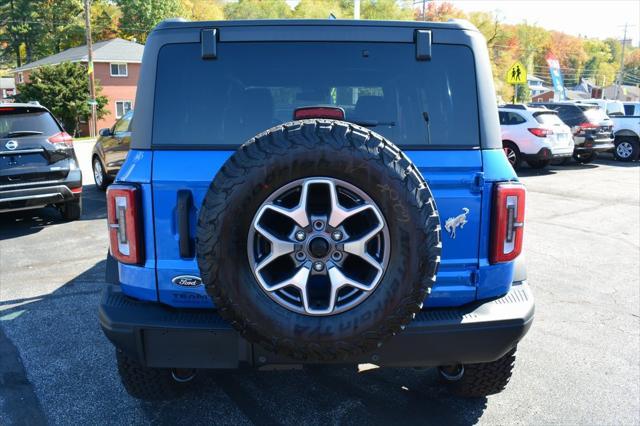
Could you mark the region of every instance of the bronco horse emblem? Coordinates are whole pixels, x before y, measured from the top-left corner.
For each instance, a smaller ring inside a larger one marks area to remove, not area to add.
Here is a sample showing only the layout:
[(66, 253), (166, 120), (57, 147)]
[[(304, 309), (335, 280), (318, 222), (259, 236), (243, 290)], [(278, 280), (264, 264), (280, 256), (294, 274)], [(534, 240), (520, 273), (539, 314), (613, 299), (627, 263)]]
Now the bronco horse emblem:
[(454, 239), (456, 238), (456, 230), (459, 226), (462, 229), (467, 222), (467, 215), (469, 212), (468, 208), (465, 207), (461, 209), (464, 211), (459, 215), (455, 217), (448, 218), (445, 223), (445, 230), (449, 233), (451, 238)]

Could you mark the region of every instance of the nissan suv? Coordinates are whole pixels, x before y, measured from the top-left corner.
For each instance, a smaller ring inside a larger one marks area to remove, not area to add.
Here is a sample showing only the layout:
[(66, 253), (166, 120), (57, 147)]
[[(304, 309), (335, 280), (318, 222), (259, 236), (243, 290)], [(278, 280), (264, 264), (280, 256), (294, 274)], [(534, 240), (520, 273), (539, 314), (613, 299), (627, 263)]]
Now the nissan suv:
[(75, 220), (81, 217), (82, 176), (75, 153), (71, 136), (67, 134), (54, 116), (44, 107), (37, 104), (6, 103), (0, 105), (0, 212), (40, 208), (51, 205), (59, 209), (65, 220)]
[(510, 380), (518, 344), (533, 323), (534, 304), (522, 258), (526, 192), (503, 152), (490, 63), (484, 38), (475, 27), (463, 21), (444, 23), (329, 20), (173, 22), (159, 23), (146, 42), (138, 86), (130, 152), (107, 195), (110, 254), (107, 260), (107, 282), (98, 312), (102, 328), (115, 347), (117, 366), (125, 389), (136, 398), (171, 398), (201, 369), (371, 363), (383, 367), (437, 367), (444, 382), (460, 396), (481, 397), (502, 391)]

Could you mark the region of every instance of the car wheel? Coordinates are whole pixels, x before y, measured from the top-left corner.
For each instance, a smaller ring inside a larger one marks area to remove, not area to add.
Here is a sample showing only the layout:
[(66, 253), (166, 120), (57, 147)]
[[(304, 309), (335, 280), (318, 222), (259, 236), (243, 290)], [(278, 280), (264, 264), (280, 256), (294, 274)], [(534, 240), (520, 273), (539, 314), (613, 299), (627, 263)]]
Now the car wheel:
[(503, 149), (508, 160), (514, 170), (518, 170), (521, 165), (521, 154), (518, 147), (513, 143), (509, 141), (503, 141)]
[(101, 162), (98, 157), (94, 157), (92, 164), (94, 180), (97, 188), (101, 190), (105, 190), (110, 182), (110, 178), (105, 172)]
[(503, 391), (510, 380), (515, 362), (515, 358), (516, 348), (514, 348), (498, 360), (492, 362), (444, 367), (439, 367), (440, 377), (449, 389), (450, 392), (458, 396), (466, 398), (480, 398), (499, 393)]
[(197, 228), (197, 260), (207, 292), (214, 300), (220, 314), (246, 338), (271, 352), (300, 360), (321, 361), (353, 359), (378, 347), (405, 327), (420, 310), (434, 282), (441, 250), (439, 217), (431, 191), (416, 167), (393, 143), (368, 129), (340, 121), (309, 120), (287, 123), (264, 132), (247, 142), (227, 160), (212, 182), (203, 202)]
[(595, 152), (583, 152), (581, 153), (575, 153), (574, 152), (573, 157), (575, 161), (582, 164), (586, 164), (590, 163), (596, 159), (597, 155)]
[(547, 167), (551, 162), (551, 160), (547, 160), (529, 159), (531, 160), (527, 160), (527, 164), (532, 168), (535, 169), (543, 169)]
[(625, 162), (637, 160), (640, 152), (638, 140), (631, 138), (620, 138), (615, 140), (614, 159)]
[(77, 198), (77, 199), (70, 201), (64, 203), (60, 205), (60, 211), (62, 216), (65, 221), (70, 221), (79, 220), (81, 216), (82, 210), (82, 198)]

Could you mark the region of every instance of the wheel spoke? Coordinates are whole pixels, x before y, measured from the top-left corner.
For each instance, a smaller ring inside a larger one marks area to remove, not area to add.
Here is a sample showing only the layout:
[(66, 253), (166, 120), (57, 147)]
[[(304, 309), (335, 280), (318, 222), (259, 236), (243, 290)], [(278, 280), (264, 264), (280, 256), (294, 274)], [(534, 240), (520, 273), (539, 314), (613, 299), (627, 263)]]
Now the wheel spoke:
[(355, 240), (346, 242), (344, 244), (344, 251), (352, 255), (358, 256), (369, 263), (379, 271), (382, 271), (382, 265), (378, 261), (368, 254), (366, 249), (367, 243), (383, 229), (383, 223), (379, 222), (375, 228), (363, 236)]
[(306, 300), (307, 300), (306, 293), (306, 286), (309, 275), (311, 271), (307, 266), (302, 266), (293, 276), (273, 285), (268, 288), (268, 291), (273, 292), (289, 286), (295, 287), (299, 289), (305, 302), (305, 306), (307, 305)]
[(303, 228), (309, 225), (309, 218), (306, 210), (309, 181), (302, 185), (300, 199), (298, 205), (290, 209), (285, 208), (274, 204), (269, 204), (265, 205), (258, 215), (258, 221), (266, 210), (271, 210), (282, 215), (290, 218), (298, 225)]
[(328, 270), (329, 277), (331, 282), (331, 288), (332, 292), (331, 297), (332, 305), (335, 301), (338, 290), (346, 285), (351, 286), (364, 291), (370, 291), (372, 288), (372, 283), (366, 284), (350, 278), (343, 274), (343, 272), (336, 266)]
[(345, 220), (352, 216), (372, 208), (372, 206), (368, 204), (363, 204), (350, 209), (343, 208), (339, 203), (337, 189), (333, 181), (326, 181), (330, 189), (331, 207), (330, 218), (329, 216), (328, 224), (334, 228), (339, 226)]
[(289, 241), (283, 240), (274, 235), (261, 226), (259, 223), (255, 223), (255, 228), (260, 234), (270, 242), (271, 250), (267, 256), (255, 266), (257, 272), (261, 270), (266, 266), (279, 257), (294, 252), (294, 243)]

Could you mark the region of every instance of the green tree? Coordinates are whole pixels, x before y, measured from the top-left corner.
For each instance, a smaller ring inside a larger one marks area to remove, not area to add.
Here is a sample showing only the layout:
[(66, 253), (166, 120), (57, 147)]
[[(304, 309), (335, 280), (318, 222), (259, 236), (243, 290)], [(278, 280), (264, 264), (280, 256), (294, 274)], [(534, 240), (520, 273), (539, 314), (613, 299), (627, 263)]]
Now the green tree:
[(414, 20), (414, 12), (410, 1), (382, 0), (361, 0), (361, 19), (380, 20)]
[[(44, 66), (33, 71), (29, 77), (29, 82), (17, 85), (18, 94), (13, 98), (18, 102), (38, 101), (45, 106), (63, 123), (66, 131), (75, 136), (80, 120), (87, 120), (92, 110), (88, 102), (89, 98), (88, 91), (88, 79), (86, 67), (80, 64), (68, 62), (52, 66)], [(108, 112), (104, 109), (108, 101), (106, 97), (100, 95), (101, 89), (100, 85), (96, 82), (96, 88), (97, 112), (98, 118), (103, 118)]]
[(38, 9), (36, 3), (30, 0), (0, 0), (0, 35), (2, 39), (7, 45), (7, 49), (3, 49), (1, 54), (5, 61), (10, 60), (15, 61), (17, 67), (32, 60), (33, 50), (33, 46), (41, 33), (41, 29), (37, 22), (38, 16)]
[(224, 20), (224, 8), (220, 1), (212, 0), (182, 0), (182, 8), (184, 12), (184, 17), (190, 20), (198, 21), (215, 20)]
[(229, 19), (283, 19), (288, 18), (292, 15), (292, 11), (289, 5), (283, 0), (240, 0), (237, 2), (231, 3), (227, 3), (224, 8), (225, 16)]
[(291, 17), (303, 19), (327, 19), (332, 14), (337, 18), (346, 18), (352, 16), (352, 11), (350, 12), (343, 7), (343, 2), (339, 0), (323, 0), (319, 1), (315, 0), (301, 0), (296, 6)]
[(184, 16), (184, 11), (180, 0), (117, 0), (117, 4), (120, 8), (122, 13), (119, 23), (119, 27), (121, 34), (127, 38), (131, 39), (135, 38), (139, 43), (145, 43), (149, 33), (158, 23), (167, 18)]

